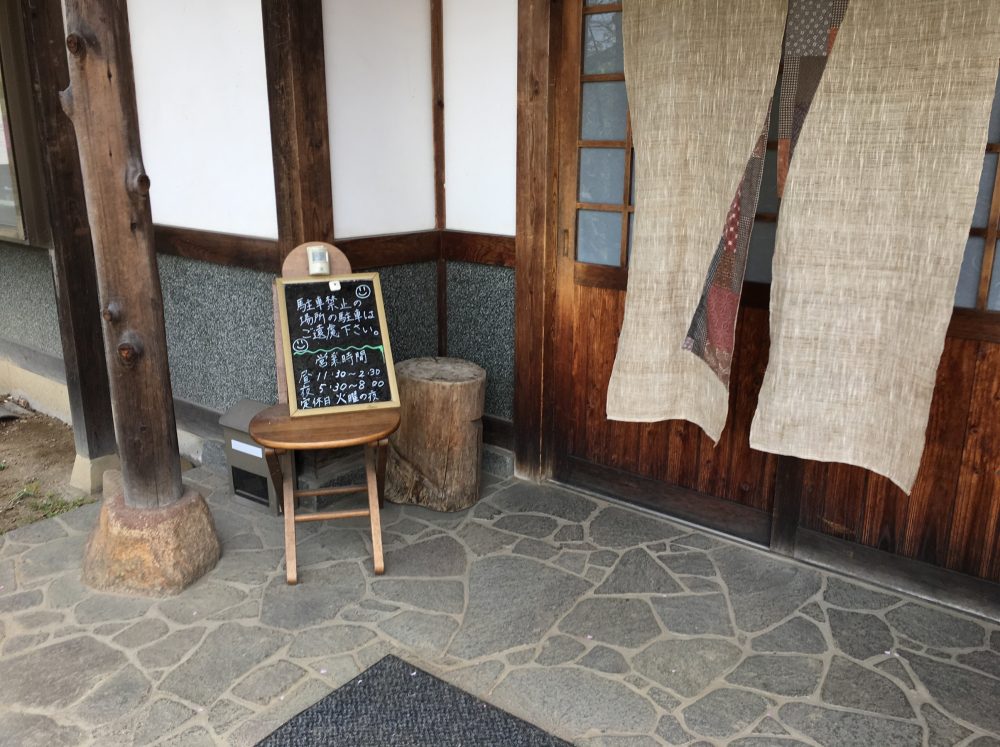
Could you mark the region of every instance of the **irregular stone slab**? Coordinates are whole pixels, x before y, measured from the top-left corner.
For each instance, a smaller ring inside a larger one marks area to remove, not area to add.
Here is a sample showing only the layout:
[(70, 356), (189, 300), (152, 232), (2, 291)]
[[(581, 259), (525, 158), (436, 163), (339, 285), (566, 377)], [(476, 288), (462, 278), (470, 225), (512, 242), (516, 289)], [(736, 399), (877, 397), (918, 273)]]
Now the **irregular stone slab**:
[(555, 564), (572, 573), (579, 575), (585, 571), (587, 557), (585, 553), (579, 552), (567, 551), (560, 554), (554, 561)]
[(78, 623), (82, 625), (91, 625), (97, 623), (111, 621), (124, 621), (131, 620), (144, 616), (155, 601), (151, 599), (101, 593), (93, 593), (74, 607), (74, 614)]
[(336, 564), (301, 579), (298, 585), (288, 585), (284, 577), (276, 577), (265, 587), (261, 609), (261, 622), (274, 627), (295, 630), (326, 623), (333, 619), (341, 609), (360, 600), (366, 592), (364, 576), (357, 563), (349, 562)]
[(911, 690), (916, 689), (911, 678), (897, 657), (879, 663), (874, 666), (881, 671), (894, 677), (906, 687)]
[(584, 535), (583, 528), (578, 525), (574, 524), (572, 525), (566, 525), (559, 529), (554, 536), (554, 540), (558, 542), (578, 542), (584, 540)]
[(839, 710), (835, 710), (803, 703), (787, 703), (779, 709), (779, 716), (783, 723), (823, 745), (922, 745), (923, 731), (921, 727), (913, 723)]
[(877, 655), (883, 655), (894, 647), (895, 643), (891, 631), (884, 621), (872, 614), (851, 612), (834, 609), (829, 609), (829, 624), (835, 643), (839, 649), (852, 658), (864, 660)]
[(293, 658), (310, 658), (324, 655), (337, 654), (356, 650), (362, 647), (374, 638), (375, 634), (366, 628), (357, 626), (339, 625), (328, 626), (310, 629), (298, 634), (290, 645), (288, 655)]
[(204, 619), (217, 612), (240, 603), (247, 599), (247, 594), (227, 584), (215, 583), (203, 580), (189, 588), (181, 595), (160, 602), (159, 609), (165, 617), (181, 624), (187, 624)]
[(458, 626), (453, 618), (444, 616), (412, 611), (406, 611), (379, 624), (379, 628), (391, 637), (408, 647), (419, 651), (439, 653), (444, 650)]
[(616, 651), (605, 646), (597, 645), (577, 662), (580, 666), (607, 673), (625, 673), (629, 671), (629, 667), (623, 656)]
[(195, 647), (202, 638), (206, 629), (202, 626), (193, 626), (176, 631), (143, 649), (138, 652), (138, 660), (145, 669), (159, 669), (173, 666)]
[(704, 550), (709, 550), (719, 546), (724, 543), (718, 540), (701, 533), (693, 533), (685, 535), (674, 540), (671, 544), (671, 548), (677, 551), (683, 551), (690, 548)]
[(490, 496), (490, 502), (506, 513), (521, 513), (525, 512), (542, 513), (576, 523), (582, 523), (593, 513), (597, 506), (594, 502), (576, 493), (553, 486), (542, 486), (529, 483), (519, 482)]
[(283, 565), (284, 553), (279, 550), (262, 550), (254, 548), (248, 551), (238, 550), (227, 546), (227, 551), (222, 556), (211, 574), (212, 579), (218, 581), (229, 581), (247, 585), (258, 585), (264, 583), (268, 577)]
[(641, 599), (607, 598), (587, 598), (579, 602), (576, 606), (559, 624), (559, 630), (565, 633), (617, 646), (632, 648), (642, 646), (661, 634), (661, 630), (647, 602)]
[(846, 581), (835, 576), (828, 576), (827, 581), (827, 586), (824, 592), (824, 600), (829, 604), (846, 609), (857, 610), (877, 610), (886, 608), (901, 601), (898, 596), (872, 590)]
[(79, 573), (69, 573), (53, 580), (48, 586), (46, 593), (47, 604), (50, 608), (59, 609), (70, 608), (93, 592), (80, 582)]
[(978, 651), (960, 655), (956, 658), (959, 662), (967, 665), (1000, 679), (1000, 655), (990, 651)]
[(213, 747), (217, 744), (208, 731), (201, 727), (193, 727), (172, 738), (159, 743), (160, 747)]
[(495, 660), (489, 660), (479, 664), (450, 671), (441, 676), (444, 680), (465, 691), (474, 694), (488, 692), (504, 671), (505, 667), (502, 662)]
[(814, 654), (825, 652), (828, 647), (823, 633), (817, 625), (809, 620), (797, 616), (792, 618), (773, 629), (754, 638), (751, 643), (751, 647), (754, 651), (769, 652)]
[(260, 705), (266, 705), (279, 696), (287, 691), (307, 674), (305, 670), (287, 661), (279, 661), (273, 664), (255, 670), (237, 684), (232, 691), (234, 695), (246, 701)]
[(15, 563), (14, 559), (0, 561), (0, 597), (17, 591), (18, 587), (15, 575)]
[(671, 715), (668, 714), (661, 717), (656, 729), (656, 735), (671, 745), (682, 745), (692, 741), (693, 737), (687, 732), (683, 728), (678, 720)]
[(208, 713), (208, 720), (216, 734), (220, 734), (226, 731), (236, 723), (245, 720), (252, 712), (243, 706), (229, 700), (223, 699), (219, 699), (212, 707)]
[(372, 582), (372, 590), (378, 596), (427, 610), (457, 614), (463, 611), (465, 604), (465, 588), (463, 582), (444, 580), (408, 580), (384, 579)]
[(41, 709), (45, 708), (64, 709), (85, 695), (99, 682), (126, 663), (125, 654), (89, 636), (81, 636), (52, 644), (15, 657), (0, 660), (0, 703)]
[[(333, 561), (348, 560), (366, 560), (372, 556), (368, 538), (359, 530), (340, 528), (327, 528), (298, 545), (298, 563), (304, 567), (320, 565)], [(388, 532), (383, 532), (384, 547), (389, 548), (395, 535)], [(399, 544), (405, 546), (405, 540), (399, 536)], [(285, 553), (278, 551), (282, 559)]]
[(494, 527), (501, 530), (540, 539), (550, 536), (557, 528), (557, 522), (549, 517), (524, 514), (515, 514), (513, 515), (504, 515), (494, 523)]
[(751, 736), (734, 740), (729, 742), (729, 747), (793, 747), (796, 745), (802, 745), (806, 747), (807, 743), (801, 741), (790, 737), (758, 736)]
[(920, 707), (920, 712), (928, 726), (928, 747), (952, 747), (963, 740), (972, 733), (970, 730), (956, 723), (929, 704), (924, 703)]
[(728, 737), (744, 729), (764, 715), (768, 708), (768, 701), (760, 695), (732, 688), (722, 688), (709, 693), (694, 703), (683, 709), (685, 722), (689, 728), (703, 735), (711, 737)]
[(642, 594), (646, 593), (663, 594), (673, 594), (684, 590), (674, 579), (645, 549), (638, 548), (624, 553), (608, 577), (594, 593), (599, 594)]
[(591, 540), (596, 544), (607, 548), (622, 549), (632, 547), (678, 536), (683, 533), (679, 528), (665, 521), (617, 507), (608, 507), (603, 510), (591, 521), (589, 532)]
[(25, 713), (0, 712), (0, 739), (5, 744), (20, 747), (74, 747), (86, 741), (86, 734), (76, 727), (59, 724), (54, 720), (45, 716)]
[(35, 607), (41, 604), (43, 600), (43, 592), (37, 588), (29, 591), (18, 592), (0, 597), (0, 615), (7, 615), (11, 614)]
[(511, 652), (506, 656), (506, 660), (510, 665), (519, 666), (527, 663), (532, 660), (535, 654), (535, 650), (534, 647), (528, 647)]
[(527, 538), (517, 542), (512, 549), (513, 553), (545, 560), (551, 559), (560, 552), (558, 547), (543, 541)]
[(712, 553), (717, 567), (730, 592), (730, 601), (734, 612), (736, 625), (744, 631), (755, 632), (771, 626), (788, 617), (820, 590), (821, 576), (817, 571), (798, 565), (782, 562), (758, 552), (735, 546), (726, 546)]
[(827, 617), (824, 611), (815, 601), (808, 603), (801, 608), (800, 612), (805, 615), (818, 622), (827, 622)]
[(567, 735), (579, 735), (591, 730), (632, 733), (652, 731), (656, 717), (653, 707), (646, 699), (636, 694), (624, 685), (579, 668), (556, 667), (547, 669), (524, 669), (511, 672), (493, 691), (491, 701), (500, 707), (546, 730)]
[(517, 542), (518, 537), (483, 525), (476, 522), (468, 522), (457, 531), (457, 535), (462, 539), (472, 552), (479, 556), (488, 555)]
[(504, 557), (485, 557), (474, 562), (470, 570), (468, 586), (469, 600), (463, 623), (448, 652), (463, 658), (475, 658), (535, 642), (560, 618), (591, 585), (578, 577), (527, 558), (516, 556)]
[(560, 664), (577, 658), (586, 650), (585, 646), (575, 639), (568, 636), (558, 634), (546, 638), (541, 650), (536, 660), (540, 665), (549, 666)]
[(134, 666), (128, 664), (119, 672), (103, 683), (92, 693), (85, 698), (74, 710), (76, 716), (86, 722), (97, 725), (108, 723), (123, 717), (137, 709), (146, 699), (152, 686), (148, 678)]
[(1000, 747), (1000, 738), (997, 738), (989, 736), (982, 736), (969, 743), (969, 747)]
[(330, 683), (332, 687), (336, 688), (356, 677), (362, 671), (354, 660), (352, 656), (346, 654), (342, 655), (326, 657), (312, 663), (310, 667), (313, 671)]
[(913, 710), (902, 690), (890, 680), (843, 657), (835, 655), (832, 660), (821, 693), (822, 700), (832, 705), (905, 718), (914, 718)]
[(394, 577), (436, 577), (461, 576), (466, 572), (467, 555), (463, 546), (453, 538), (445, 535), (422, 541), (406, 547), (386, 553), (385, 560), (387, 572)]
[(44, 633), (38, 634), (28, 634), (10, 637), (6, 641), (3, 648), (3, 656), (10, 656), (34, 648), (48, 640), (49, 634)]
[(893, 627), (904, 635), (927, 646), (943, 648), (973, 648), (983, 645), (985, 638), (985, 630), (981, 625), (955, 615), (914, 603), (908, 603), (887, 613), (886, 618)]
[(72, 510), (61, 515), (58, 518), (70, 531), (77, 532), (89, 533), (97, 523), (101, 507), (100, 501), (94, 503), (88, 504)]
[(14, 622), (23, 629), (31, 630), (35, 630), (63, 623), (65, 620), (64, 615), (58, 612), (44, 610), (40, 611), (28, 612), (19, 615), (14, 618)]
[(726, 682), (779, 695), (794, 697), (810, 696), (818, 687), (824, 666), (821, 660), (809, 657), (792, 655), (788, 656), (775, 656), (751, 655), (742, 661), (738, 667), (726, 677)]
[(779, 735), (788, 735), (787, 730), (777, 721), (769, 716), (767, 716), (752, 730), (756, 734)]
[(234, 683), (288, 642), (289, 636), (276, 631), (234, 623), (225, 623), (208, 634), (199, 648), (185, 661), (164, 678), (160, 685), (161, 689), (203, 706), (209, 706)]
[(255, 600), (250, 600), (237, 605), (223, 609), (207, 617), (209, 621), (226, 621), (248, 619), (258, 620), (260, 613), (260, 602)]
[(45, 519), (8, 532), (9, 537), (11, 541), (34, 545), (65, 537), (67, 533), (58, 521)]
[(714, 635), (729, 636), (733, 634), (728, 604), (723, 594), (710, 594), (706, 595), (680, 595), (665, 597), (655, 597), (651, 600), (653, 607), (666, 629), (672, 632), (687, 635)]
[(991, 633), (990, 642), (991, 648), (995, 651), (1000, 652), (1000, 630), (996, 630)]
[(713, 682), (734, 667), (741, 657), (741, 649), (732, 643), (717, 639), (705, 638), (699, 639), (657, 641), (653, 643), (633, 659), (633, 668), (648, 678), (684, 697), (692, 697), (699, 694)]
[(655, 739), (651, 737), (642, 735), (630, 735), (626, 736), (610, 735), (604, 735), (576, 741), (582, 747), (661, 747), (660, 743)]
[(147, 618), (138, 621), (114, 636), (113, 640), (116, 644), (128, 648), (137, 648), (148, 644), (162, 637), (169, 632), (168, 626), (161, 620), (154, 618)]
[(618, 553), (608, 550), (602, 550), (591, 552), (588, 559), (588, 563), (600, 567), (610, 567), (616, 563), (619, 557)]
[(991, 733), (1000, 733), (1000, 710), (997, 706), (1000, 701), (1000, 680), (949, 664), (915, 654), (907, 654), (907, 658), (914, 672), (922, 682), (938, 705), (950, 713)]
[(710, 577), (716, 575), (716, 570), (708, 555), (702, 552), (688, 552), (677, 554), (665, 553), (657, 556), (659, 560), (673, 572), (682, 575), (686, 575)]
[(170, 699), (161, 698), (142, 710), (126, 718), (97, 730), (98, 745), (103, 743), (144, 745), (153, 742), (166, 733), (170, 732), (195, 715), (195, 711)]
[(235, 745), (254, 745), (288, 720), (329, 694), (330, 688), (326, 682), (316, 679), (310, 679), (298, 687), (282, 701), (274, 704), (264, 713), (245, 721), (227, 736), (227, 743)]
[(722, 593), (722, 589), (720, 585), (714, 581), (701, 577), (694, 576), (690, 577), (682, 577), (682, 581), (687, 590), (693, 593)]

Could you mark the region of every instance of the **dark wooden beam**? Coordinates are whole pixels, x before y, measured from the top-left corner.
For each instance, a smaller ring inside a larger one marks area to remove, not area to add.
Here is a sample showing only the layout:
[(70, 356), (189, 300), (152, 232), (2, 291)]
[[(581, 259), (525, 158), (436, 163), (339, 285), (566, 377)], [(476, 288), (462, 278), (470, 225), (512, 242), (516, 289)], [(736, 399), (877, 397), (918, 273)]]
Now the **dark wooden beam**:
[(60, 3), (46, 3), (21, 0), (21, 18), (28, 47), (31, 78), (35, 83), (34, 109), (43, 156), (43, 170), (51, 229), (53, 272), (65, 372), (76, 451), (80, 456), (93, 460), (115, 453), (116, 444), (107, 370), (101, 357), (93, 358), (104, 346), (101, 324), (95, 262), (76, 140), (72, 124), (63, 112), (58, 93), (68, 85), (69, 79), (64, 41), (65, 35)]
[(80, 158), (82, 180), (93, 241), (104, 327), (105, 349), (121, 464), (125, 506), (133, 508), (163, 508), (178, 501), (183, 494), (169, 373), (161, 287), (157, 270), (149, 196), (150, 181), (142, 164), (127, 11), (123, 0), (67, 0), (64, 7), (70, 85), (61, 96), (62, 106), (73, 122)]
[(440, 239), (437, 231), (419, 232), (337, 240), (336, 246), (346, 254), (354, 271), (368, 270), (379, 267), (435, 261), (439, 258)]
[(280, 265), (278, 261), (278, 244), (276, 240), (168, 226), (154, 225), (156, 252), (230, 266), (237, 266), (276, 274), (280, 272)]
[(776, 478), (773, 505), (771, 518), (770, 547), (772, 551), (789, 556), (794, 555), (795, 542), (799, 525), (803, 484), (803, 460), (788, 456), (779, 456), (776, 469)]
[[(432, 76), (434, 157), (435, 175), (435, 227), (439, 233), (446, 228), (445, 137), (444, 108), (445, 104), (443, 66), (443, 13), (442, 0), (430, 0), (431, 24), (431, 68)], [(437, 322), (438, 356), (447, 356), (448, 348), (448, 326), (447, 299), (448, 293), (447, 262), (440, 252), (437, 262)]]
[(322, 1), (318, 0), (262, 0), (263, 28), (279, 235), (277, 268), (292, 248), (306, 241), (333, 241), (333, 206), (324, 53)]
[(441, 238), (441, 248), (443, 259), (451, 261), (459, 261), (508, 267), (512, 268), (516, 266), (516, 241), (514, 237), (508, 236), (458, 231), (443, 231)]
[(515, 471), (521, 477), (537, 481), (551, 474), (551, 450), (548, 446), (552, 420), (546, 400), (545, 381), (550, 379), (553, 370), (547, 349), (548, 335), (553, 323), (553, 306), (555, 295), (555, 213), (554, 190), (555, 137), (554, 96), (557, 32), (562, 10), (561, 0), (518, 0), (517, 131), (516, 197), (515, 360), (515, 388), (514, 411), (515, 433)]

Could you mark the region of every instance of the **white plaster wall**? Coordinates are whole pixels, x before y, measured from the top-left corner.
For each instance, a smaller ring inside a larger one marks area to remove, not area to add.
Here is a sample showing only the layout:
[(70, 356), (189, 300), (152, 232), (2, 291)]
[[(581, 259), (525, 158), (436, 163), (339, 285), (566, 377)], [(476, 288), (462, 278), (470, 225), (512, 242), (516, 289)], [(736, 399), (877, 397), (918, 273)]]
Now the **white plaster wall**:
[(449, 229), (509, 235), (515, 234), (517, 20), (517, 0), (443, 0), (446, 204), (446, 224)]
[(128, 0), (128, 9), (144, 165), (151, 179), (151, 206), (155, 223), (272, 238), (278, 236), (260, 3), (246, 0)]
[(324, 45), (331, 148), (335, 233), (338, 238), (433, 229), (435, 224), (431, 62), (430, 51), (430, 13), (429, 0), (323, 0)]

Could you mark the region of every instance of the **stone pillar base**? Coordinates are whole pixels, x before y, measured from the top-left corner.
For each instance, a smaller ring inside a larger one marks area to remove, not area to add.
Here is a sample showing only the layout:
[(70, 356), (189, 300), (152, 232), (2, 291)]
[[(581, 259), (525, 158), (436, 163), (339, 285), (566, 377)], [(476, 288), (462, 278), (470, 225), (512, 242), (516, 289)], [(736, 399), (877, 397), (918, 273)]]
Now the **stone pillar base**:
[(110, 470), (118, 470), (120, 466), (118, 454), (111, 454), (93, 459), (77, 454), (75, 460), (70, 480), (70, 486), (91, 495), (102, 492), (104, 472)]
[[(203, 496), (188, 488), (181, 499), (165, 508), (143, 509), (126, 506), (120, 487), (104, 500), (98, 522), (85, 549), (82, 579), (88, 586), (105, 591), (158, 595), (176, 594), (213, 568), (220, 557), (220, 546), (211, 514)], [(111, 479), (107, 481), (109, 487), (119, 481)]]

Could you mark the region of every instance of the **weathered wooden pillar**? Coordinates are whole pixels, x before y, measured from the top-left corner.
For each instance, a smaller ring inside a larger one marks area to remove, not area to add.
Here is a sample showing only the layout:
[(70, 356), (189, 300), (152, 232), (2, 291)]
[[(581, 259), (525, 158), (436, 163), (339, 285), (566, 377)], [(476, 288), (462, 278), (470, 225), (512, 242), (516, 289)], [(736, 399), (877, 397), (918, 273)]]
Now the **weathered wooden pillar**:
[(106, 489), (100, 521), (87, 546), (83, 579), (98, 588), (175, 593), (213, 567), (219, 556), (219, 544), (205, 499), (182, 485), (168, 365), (161, 290), (157, 268), (148, 192), (151, 185), (142, 164), (126, 4), (125, 0), (66, 0), (64, 7), (70, 83), (61, 100), (75, 127), (88, 214), (94, 245), (106, 357), (122, 471), (120, 491)]

